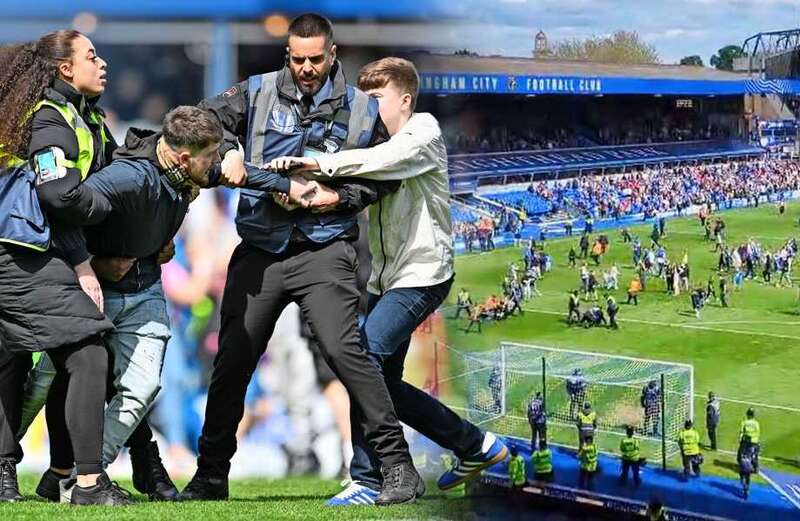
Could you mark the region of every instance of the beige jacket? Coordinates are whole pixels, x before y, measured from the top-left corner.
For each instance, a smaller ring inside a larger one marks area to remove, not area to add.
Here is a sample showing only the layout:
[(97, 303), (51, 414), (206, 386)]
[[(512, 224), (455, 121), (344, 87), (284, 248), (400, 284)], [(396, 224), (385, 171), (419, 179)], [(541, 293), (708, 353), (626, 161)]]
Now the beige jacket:
[(368, 287), (370, 293), (379, 294), (395, 288), (431, 286), (445, 281), (453, 276), (453, 247), (449, 201), (450, 197), (445, 143), (436, 119), (428, 113), (415, 113), (399, 131), (386, 142), (371, 148), (350, 150), (314, 157), (318, 161), (322, 177), (357, 176), (375, 180), (402, 180), (399, 189), (370, 207), (369, 241), (372, 258), (372, 272)]

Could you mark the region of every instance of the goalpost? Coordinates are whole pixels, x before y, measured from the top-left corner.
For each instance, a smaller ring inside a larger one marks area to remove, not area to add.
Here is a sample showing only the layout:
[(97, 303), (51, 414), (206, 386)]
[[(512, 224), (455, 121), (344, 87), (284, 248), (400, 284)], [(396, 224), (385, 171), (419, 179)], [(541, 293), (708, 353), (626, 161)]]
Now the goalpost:
[[(466, 396), (466, 411), (468, 419), (499, 434), (527, 438), (531, 436), (527, 416), (527, 406), (537, 391), (542, 393), (548, 420), (548, 440), (553, 443), (577, 447), (575, 417), (579, 408), (587, 401), (597, 415), (596, 443), (601, 450), (618, 453), (619, 441), (625, 434), (626, 426), (632, 426), (641, 442), (643, 455), (664, 465), (667, 458), (679, 452), (677, 438), (686, 420), (694, 417), (693, 395), (694, 389), (693, 367), (686, 364), (508, 342), (503, 342), (495, 352), (462, 353), (464, 371), (460, 376)], [(570, 398), (565, 385), (577, 369), (586, 384), (585, 393)], [(656, 405), (652, 400), (647, 408), (641, 400), (643, 389), (653, 380), (658, 389)]]

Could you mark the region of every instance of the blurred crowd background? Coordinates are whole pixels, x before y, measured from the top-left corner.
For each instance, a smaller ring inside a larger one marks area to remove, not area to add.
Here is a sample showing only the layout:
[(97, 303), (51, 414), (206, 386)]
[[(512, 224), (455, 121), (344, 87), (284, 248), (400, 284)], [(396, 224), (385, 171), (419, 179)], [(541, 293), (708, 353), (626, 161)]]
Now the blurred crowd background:
[[(29, 20), (0, 23), (5, 42), (26, 40), (58, 28), (73, 27), (87, 34), (108, 66), (108, 84), (99, 106), (106, 111), (108, 126), (119, 144), (130, 127), (158, 129), (166, 112), (180, 104), (195, 104), (250, 76), (282, 68), (285, 58), (286, 32), (292, 16), (320, 6), (291, 6), (283, 12), (254, 17), (247, 9), (264, 13), (263, 1), (222, 7), (210, 2), (177, 2), (172, 5), (130, 7), (127, 14), (108, 7), (109, 12), (82, 12), (57, 21), (51, 18), (75, 11), (50, 1), (38, 7), (54, 9), (46, 20), (37, 8), (22, 11)], [(171, 330), (158, 401), (149, 418), (159, 439), (166, 466), (173, 477), (190, 476), (195, 469), (195, 450), (202, 426), (211, 367), (218, 347), (219, 311), (228, 262), (239, 240), (234, 223), (238, 199), (237, 190), (222, 188), (201, 192), (175, 239), (176, 257), (164, 267), (162, 276), (171, 319)], [(248, 390), (245, 416), (239, 428), (239, 449), (232, 465), (232, 477), (251, 476), (277, 477), (313, 473), (329, 478), (343, 475), (352, 452), (349, 442), (349, 403), (343, 386), (336, 380), (308, 342), (297, 305), (290, 305), (284, 312)], [(396, 51), (418, 51), (422, 45), (413, 34), (404, 34), (396, 27), (381, 31), (386, 15), (379, 6), (373, 9), (347, 2), (325, 13), (333, 19), (345, 74), (353, 82), (361, 65)], [(46, 429), (42, 415), (24, 441), (26, 456), (22, 466), (32, 470), (45, 468), (48, 458)], [(411, 348), (408, 378), (421, 385), (430, 380), (431, 364), (426, 360), (414, 362), (426, 350), (418, 348), (436, 340), (429, 323)], [(362, 217), (361, 276), (365, 287), (370, 263), (366, 237), (366, 217)], [(129, 473), (127, 455), (122, 455), (110, 470), (111, 475)], [(415, 25), (413, 9), (401, 15), (401, 26)], [(363, 8), (366, 18), (352, 14)], [(225, 20), (214, 19), (211, 14), (225, 15)]]

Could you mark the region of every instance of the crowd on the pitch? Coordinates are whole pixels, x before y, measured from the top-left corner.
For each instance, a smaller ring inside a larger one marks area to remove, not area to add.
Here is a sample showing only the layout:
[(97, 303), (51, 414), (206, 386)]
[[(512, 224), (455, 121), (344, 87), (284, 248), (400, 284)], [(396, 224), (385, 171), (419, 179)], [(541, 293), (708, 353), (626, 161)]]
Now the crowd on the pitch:
[(523, 249), (523, 261), (522, 268), (516, 261), (509, 264), (501, 286), (501, 296), (492, 293), (484, 302), (475, 302), (467, 290), (463, 288), (459, 291), (456, 304), (457, 310), (454, 318), (458, 319), (462, 311), (466, 312), (468, 322), (465, 331), (470, 333), (474, 325), (479, 334), (482, 330), (482, 323), (487, 320), (496, 321), (503, 320), (516, 314), (524, 314), (522, 304), (541, 294), (538, 288), (538, 283), (553, 267), (552, 257), (540, 246), (533, 240), (529, 240), (527, 244)]

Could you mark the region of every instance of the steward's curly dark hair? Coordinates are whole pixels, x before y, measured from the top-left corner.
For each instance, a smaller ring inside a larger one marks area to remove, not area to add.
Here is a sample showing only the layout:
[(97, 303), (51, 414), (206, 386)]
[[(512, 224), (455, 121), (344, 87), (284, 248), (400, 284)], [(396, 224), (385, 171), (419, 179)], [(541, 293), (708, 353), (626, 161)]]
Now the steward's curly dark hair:
[(0, 167), (5, 167), (10, 159), (9, 154), (21, 157), (26, 155), (31, 133), (31, 124), (30, 111), (43, 97), (45, 91), (58, 75), (58, 67), (60, 63), (71, 61), (73, 53), (72, 43), (81, 33), (74, 30), (60, 30), (43, 35), (38, 41), (0, 47), (0, 124)]

